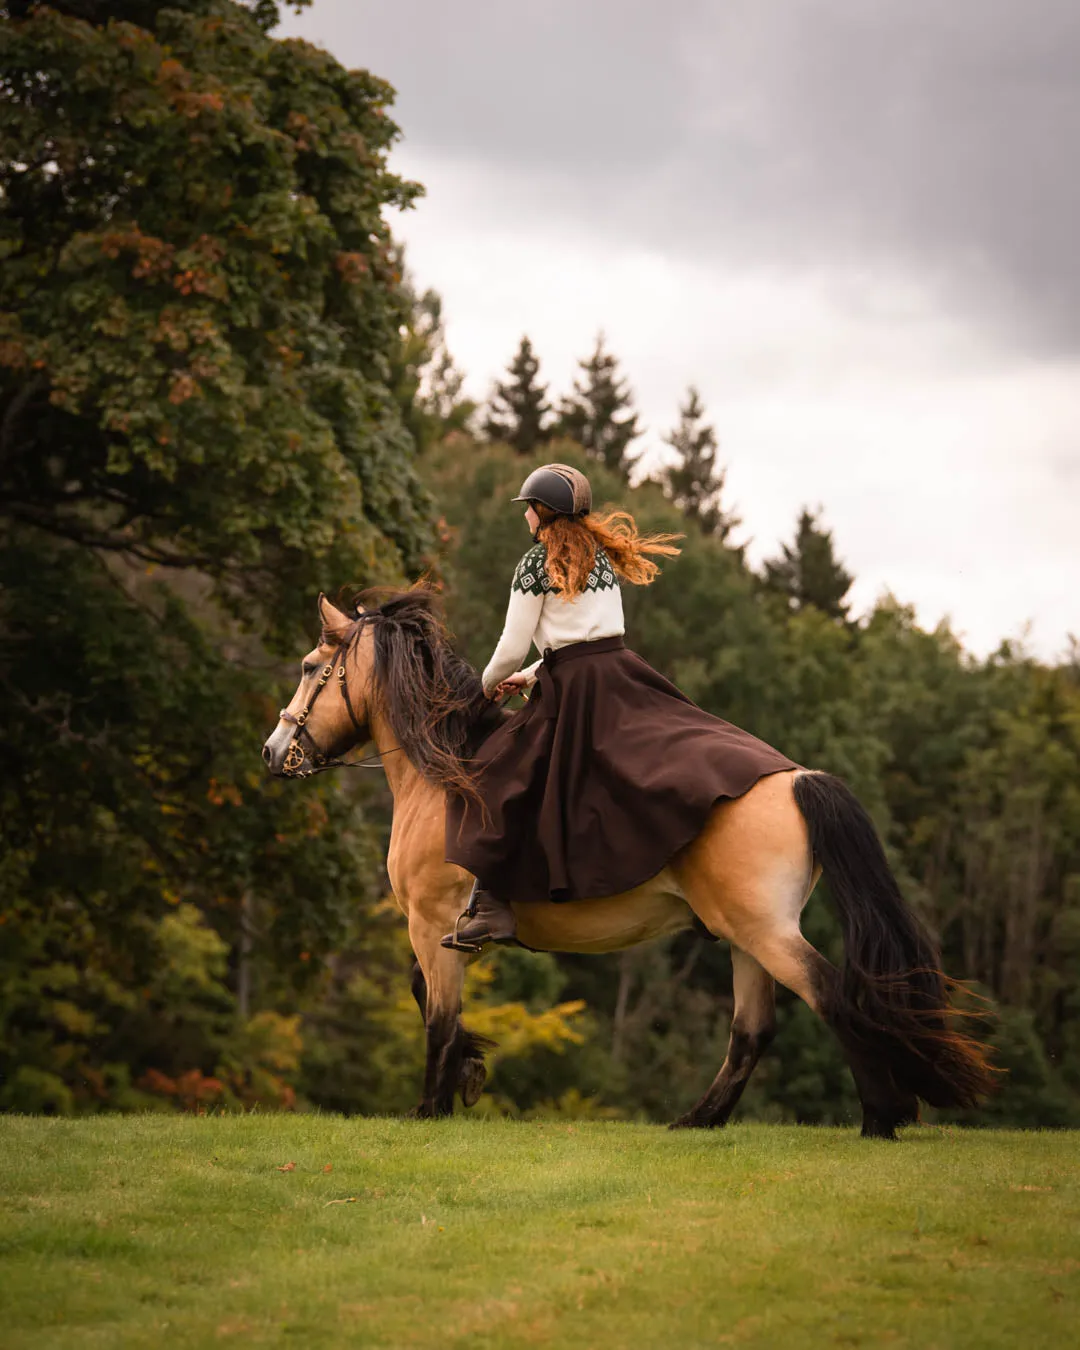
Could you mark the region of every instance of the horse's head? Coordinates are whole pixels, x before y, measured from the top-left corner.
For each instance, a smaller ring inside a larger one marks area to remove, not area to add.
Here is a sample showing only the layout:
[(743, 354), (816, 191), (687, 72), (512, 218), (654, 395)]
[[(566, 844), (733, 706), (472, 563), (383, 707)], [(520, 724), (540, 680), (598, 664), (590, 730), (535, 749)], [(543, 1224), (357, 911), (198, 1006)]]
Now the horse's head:
[(370, 671), (370, 636), (365, 633), (363, 621), (349, 618), (320, 594), (318, 604), (321, 632), (318, 645), (303, 658), (299, 685), (287, 707), (281, 710), (278, 725), (264, 744), (261, 756), (273, 775), (288, 777), (306, 777), (339, 757), (368, 736), (367, 694)]
[(380, 730), (388, 741), (381, 753), (402, 753), (421, 777), (434, 784), (465, 793), (475, 792), (466, 762), (502, 714), (485, 698), (479, 676), (452, 648), (435, 591), (423, 584), (404, 591), (367, 591), (357, 597), (357, 619), (351, 619), (320, 596), (319, 611), (323, 629), (319, 645), (304, 658), (300, 685), (263, 748), (263, 759), (276, 776), (304, 777), (322, 768), (368, 737), (369, 722), (377, 740)]

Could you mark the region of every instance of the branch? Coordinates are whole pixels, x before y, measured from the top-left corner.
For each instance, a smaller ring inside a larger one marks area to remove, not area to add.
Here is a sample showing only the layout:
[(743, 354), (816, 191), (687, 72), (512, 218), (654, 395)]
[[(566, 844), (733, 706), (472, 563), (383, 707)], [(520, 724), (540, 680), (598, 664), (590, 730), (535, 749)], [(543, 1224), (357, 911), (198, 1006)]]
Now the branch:
[(0, 423), (0, 463), (5, 462), (17, 420), (29, 401), (38, 393), (44, 391), (48, 382), (44, 375), (38, 374), (30, 379), (11, 399)]
[(216, 576), (222, 569), (220, 557), (203, 553), (183, 553), (145, 542), (137, 542), (123, 535), (100, 531), (51, 517), (27, 504), (9, 502), (8, 513), (16, 519), (58, 537), (87, 547), (130, 555), (148, 563), (181, 569), (198, 567)]

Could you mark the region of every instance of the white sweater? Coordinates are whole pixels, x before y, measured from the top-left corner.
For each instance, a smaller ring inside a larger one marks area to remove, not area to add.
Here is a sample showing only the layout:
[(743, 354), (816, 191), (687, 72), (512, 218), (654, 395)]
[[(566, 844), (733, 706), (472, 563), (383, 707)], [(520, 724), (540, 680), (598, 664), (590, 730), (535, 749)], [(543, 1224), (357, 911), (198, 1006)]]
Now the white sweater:
[[(573, 643), (623, 635), (625, 630), (621, 594), (618, 579), (605, 552), (599, 548), (583, 592), (567, 600), (555, 590), (546, 570), (546, 547), (537, 543), (522, 558), (515, 572), (503, 633), (482, 677), (485, 692), (490, 695), (501, 681), (519, 669), (533, 643), (541, 654), (547, 648), (557, 649)], [(526, 670), (530, 685), (535, 682), (538, 660)]]

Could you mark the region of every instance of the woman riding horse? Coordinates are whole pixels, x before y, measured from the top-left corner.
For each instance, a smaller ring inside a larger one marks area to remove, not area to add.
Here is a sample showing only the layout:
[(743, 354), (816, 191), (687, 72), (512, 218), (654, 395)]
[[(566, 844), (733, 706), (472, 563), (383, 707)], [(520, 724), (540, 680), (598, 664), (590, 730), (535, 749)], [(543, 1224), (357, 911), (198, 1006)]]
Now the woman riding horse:
[[(530, 476), (522, 490), (536, 542), (516, 572), (506, 635), (485, 675), (486, 691), (535, 684), (523, 711), (502, 719), (474, 671), (454, 651), (430, 588), (358, 596), (349, 615), (319, 596), (320, 642), (303, 660), (299, 685), (262, 750), (273, 774), (301, 780), (343, 763), (342, 755), (370, 738), (377, 750), (394, 803), (386, 869), (417, 960), (413, 989), (425, 1017), (427, 1052), (420, 1115), (449, 1115), (457, 1093), (471, 1105), (483, 1087), (485, 1042), (460, 1021), (467, 955), (440, 945), (476, 878), (494, 894), (476, 905), (482, 925), (458, 927), (457, 942), (509, 937), (515, 928), (497, 901), (514, 903), (521, 942), (535, 950), (589, 953), (617, 951), (691, 927), (731, 945), (734, 1000), (727, 1056), (702, 1098), (674, 1124), (709, 1129), (726, 1123), (775, 1027), (775, 981), (789, 987), (835, 1032), (851, 1067), (863, 1110), (863, 1135), (886, 1139), (918, 1115), (918, 1098), (943, 1108), (974, 1106), (998, 1080), (985, 1049), (959, 1025), (936, 943), (906, 903), (869, 815), (839, 778), (794, 764), (755, 738), (699, 710), (623, 645), (618, 576), (640, 585), (656, 575), (651, 555), (673, 554), (670, 537), (642, 538), (626, 514), (591, 515), (587, 483), (571, 469), (555, 464)], [(843, 962), (835, 967), (804, 938), (799, 917), (824, 872), (843, 936)], [(545, 654), (531, 671), (515, 672), (532, 638)]]
[[(485, 740), (473, 765), (479, 802), (462, 795), (450, 799), (446, 858), (477, 877), (469, 905), (442, 946), (475, 953), (487, 942), (513, 942), (517, 929), (511, 902), (600, 898), (628, 891), (660, 873), (673, 856), (698, 834), (718, 800), (743, 796), (764, 775), (796, 769), (796, 764), (758, 739), (702, 711), (626, 646), (620, 581), (648, 586), (660, 571), (652, 556), (676, 556), (675, 535), (642, 536), (627, 512), (593, 513), (591, 486), (581, 471), (555, 462), (529, 474), (514, 501), (526, 502), (525, 519), (534, 542), (515, 568), (504, 631), (482, 678), (485, 693), (493, 699), (531, 687), (529, 703)], [(543, 655), (532, 666), (518, 670), (532, 645)]]

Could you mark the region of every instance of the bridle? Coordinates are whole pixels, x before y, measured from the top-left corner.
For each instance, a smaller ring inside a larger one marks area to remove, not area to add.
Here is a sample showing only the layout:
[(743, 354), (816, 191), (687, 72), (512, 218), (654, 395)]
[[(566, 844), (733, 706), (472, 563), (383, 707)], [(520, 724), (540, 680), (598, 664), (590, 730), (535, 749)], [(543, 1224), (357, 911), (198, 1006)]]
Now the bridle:
[[(395, 753), (399, 747), (354, 761), (332, 758), (322, 751), (306, 724), (319, 696), (335, 672), (343, 701), (358, 736), (364, 736), (367, 730), (354, 711), (348, 688), (346, 669), (346, 658), (360, 629), (359, 623), (352, 633), (340, 643), (331, 661), (324, 666), (304, 707), (295, 715), (284, 709), (279, 710), (279, 719), (297, 727), (287, 750), (281, 769), (281, 776), (307, 778), (333, 768), (381, 768), (383, 754)], [(305, 737), (311, 752), (309, 756), (300, 742), (301, 737)], [(308, 758), (313, 766), (306, 769), (302, 767)]]

